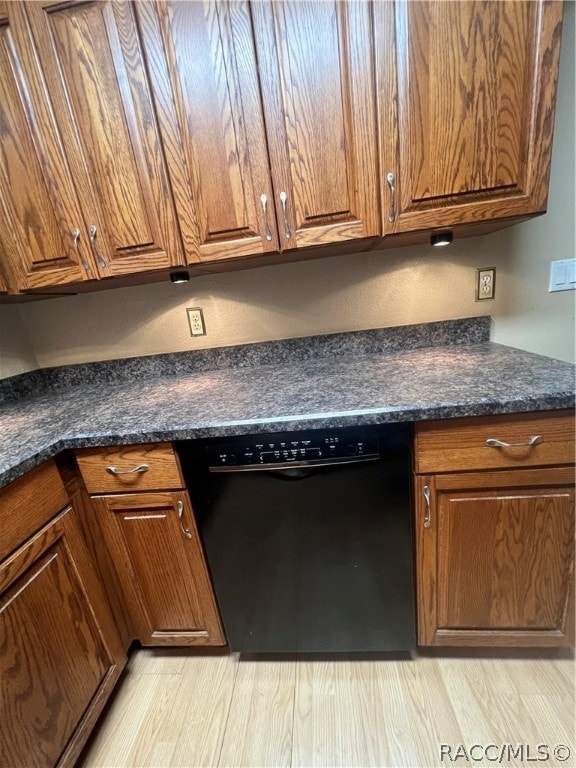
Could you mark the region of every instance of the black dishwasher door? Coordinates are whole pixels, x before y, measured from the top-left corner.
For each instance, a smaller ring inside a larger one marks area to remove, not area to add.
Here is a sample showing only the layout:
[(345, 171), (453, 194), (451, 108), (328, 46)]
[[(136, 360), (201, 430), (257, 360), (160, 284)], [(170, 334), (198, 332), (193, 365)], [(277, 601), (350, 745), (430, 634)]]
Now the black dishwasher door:
[(198, 458), (193, 463), (183, 455), (183, 463), (231, 651), (256, 653), (409, 651), (415, 644), (412, 542), (410, 519), (409, 453), (388, 458), (305, 468), (242, 471), (218, 474), (200, 471)]

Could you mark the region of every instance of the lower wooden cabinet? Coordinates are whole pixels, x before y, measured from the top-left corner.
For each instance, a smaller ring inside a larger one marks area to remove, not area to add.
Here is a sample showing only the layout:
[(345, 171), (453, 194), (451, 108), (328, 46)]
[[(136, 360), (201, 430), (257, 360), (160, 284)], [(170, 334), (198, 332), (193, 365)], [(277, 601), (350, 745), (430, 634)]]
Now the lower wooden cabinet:
[(499, 471), (467, 472), (415, 476), (418, 639), (420, 645), (555, 646), (572, 646), (574, 642), (574, 467), (560, 467)]
[(71, 507), (67, 508), (45, 525), (0, 564), (0, 748), (0, 765), (9, 767), (72, 766), (119, 675), (125, 662), (115, 629), (103, 612), (93, 570)]
[(93, 504), (114, 563), (118, 578), (118, 587), (125, 601), (135, 636), (144, 645), (224, 645), (225, 641), (194, 518), (188, 495), (185, 491), (109, 495), (92, 497)]

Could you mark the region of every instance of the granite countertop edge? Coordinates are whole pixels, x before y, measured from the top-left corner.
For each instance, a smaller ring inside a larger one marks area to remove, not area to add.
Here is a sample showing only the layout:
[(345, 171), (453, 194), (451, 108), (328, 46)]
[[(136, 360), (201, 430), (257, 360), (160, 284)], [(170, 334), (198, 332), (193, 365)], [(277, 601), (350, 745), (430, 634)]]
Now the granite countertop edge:
[(305, 414), (273, 419), (256, 419), (190, 426), (128, 432), (87, 432), (57, 438), (37, 451), (29, 454), (0, 473), (0, 489), (30, 471), (43, 462), (56, 456), (64, 450), (121, 445), (127, 445), (232, 436), (291, 430), (299, 430), (368, 425), (373, 424), (455, 418), (572, 409), (576, 408), (576, 397), (574, 392), (564, 392), (545, 397), (503, 401), (488, 401), (430, 405), (422, 407), (382, 408), (361, 411), (324, 414)]
[(575, 408), (574, 365), (488, 341), (489, 318), (483, 317), (400, 328), (396, 336), (394, 329), (321, 337), (212, 352), (199, 358), (173, 355), (168, 360), (151, 358), (127, 361), (127, 370), (119, 360), (105, 366), (50, 372), (50, 382), (30, 393), (30, 378), (16, 398), (13, 381), (9, 383), (9, 397), (0, 406), (0, 488), (64, 450), (103, 446), (124, 445), (300, 430), (569, 409)]

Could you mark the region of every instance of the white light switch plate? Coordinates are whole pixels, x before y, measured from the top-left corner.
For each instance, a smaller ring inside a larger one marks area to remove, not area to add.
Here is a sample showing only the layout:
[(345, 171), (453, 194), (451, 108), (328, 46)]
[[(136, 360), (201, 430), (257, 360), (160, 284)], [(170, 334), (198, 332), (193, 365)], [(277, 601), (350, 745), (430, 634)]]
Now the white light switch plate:
[(552, 261), (550, 267), (550, 271), (549, 292), (553, 292), (576, 289), (576, 259), (567, 259), (563, 260)]

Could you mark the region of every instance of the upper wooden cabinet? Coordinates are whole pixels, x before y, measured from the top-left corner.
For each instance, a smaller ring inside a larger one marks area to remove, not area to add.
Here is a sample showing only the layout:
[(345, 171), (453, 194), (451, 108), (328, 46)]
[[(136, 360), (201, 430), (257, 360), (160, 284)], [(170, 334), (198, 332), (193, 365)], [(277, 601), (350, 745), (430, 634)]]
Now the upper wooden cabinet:
[(80, 238), (83, 227), (82, 213), (63, 147), (54, 125), (52, 111), (46, 97), (44, 80), (36, 65), (35, 53), (29, 42), (27, 23), (22, 3), (0, 3), (0, 132), (2, 147), (0, 158), (0, 208), (4, 221), (0, 231), (0, 256), (6, 277), (19, 289), (38, 288), (49, 285), (80, 281), (96, 275), (86, 240)]
[(137, 5), (137, 12), (189, 262), (217, 259), (289, 249), (379, 234), (375, 100), (370, 6), (365, 3), (308, 2), (290, 3), (195, 3), (171, 1)]
[(265, 115), (281, 250), (380, 235), (376, 133), (374, 55), (370, 4), (363, 2), (254, 2), (252, 8)]
[(374, 3), (379, 103), (381, 167), (384, 233), (404, 232), (530, 215), (546, 210), (562, 20), (562, 3), (545, 0), (474, 2), (415, 2), (396, 0), (393, 11), (390, 3)]
[[(2, 78), (6, 107), (4, 119), (9, 127), (8, 162), (2, 165), (5, 205), (21, 228), (29, 228), (21, 238), (27, 247), (24, 279), (17, 280), (21, 288), (157, 269), (183, 263), (180, 239), (132, 9), (131, 4), (103, 2), (39, 3), (9, 3), (4, 14), (4, 42), (0, 67), (12, 77)], [(15, 253), (16, 271), (22, 271)]]
[[(24, 290), (185, 265), (224, 260), (289, 251), (371, 237), (420, 233), (478, 223), (483, 232), (546, 210), (563, 6), (554, 0), (453, 1), (269, 0), (218, 2), (91, 0), (20, 0), (0, 2), (0, 210), (9, 224), (0, 233), (0, 251), (11, 286)], [(464, 226), (469, 235), (479, 227)]]
[(181, 263), (181, 245), (144, 65), (142, 59), (132, 6), (127, 2), (38, 2), (25, 4), (41, 67), (46, 77), (48, 91), (82, 202), (85, 222), (82, 236), (88, 238), (101, 275), (115, 275), (161, 268)]
[(246, 3), (161, 2), (140, 4), (136, 7), (164, 144), (188, 260), (192, 262), (276, 251), (279, 247), (274, 215), (274, 206), (250, 12)]

